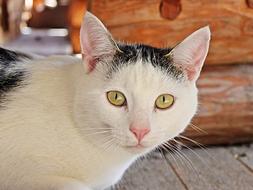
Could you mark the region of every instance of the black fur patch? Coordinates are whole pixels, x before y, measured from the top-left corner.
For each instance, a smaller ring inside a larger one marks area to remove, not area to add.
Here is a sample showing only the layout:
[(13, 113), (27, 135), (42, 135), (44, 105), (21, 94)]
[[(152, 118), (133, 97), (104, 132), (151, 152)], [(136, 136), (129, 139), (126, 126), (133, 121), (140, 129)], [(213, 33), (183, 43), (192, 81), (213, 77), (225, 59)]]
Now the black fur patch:
[(124, 52), (117, 52), (114, 57), (113, 60), (113, 64), (109, 72), (109, 75), (115, 71), (116, 70), (127, 64), (132, 64), (136, 63), (138, 59), (144, 60), (143, 61), (143, 63), (151, 63), (155, 68), (159, 68), (160, 69), (176, 79), (181, 79), (183, 76), (183, 71), (182, 71), (174, 65), (171, 59), (171, 58), (165, 56), (173, 49), (167, 48), (163, 48), (163, 49), (151, 47), (152, 46), (138, 44), (132, 45), (118, 44), (119, 49)]
[(0, 99), (8, 92), (13, 89), (19, 86), (23, 80), (25, 76), (25, 71), (17, 68), (17, 63), (25, 59), (31, 59), (31, 57), (22, 53), (18, 53), (13, 51), (7, 50), (0, 47)]

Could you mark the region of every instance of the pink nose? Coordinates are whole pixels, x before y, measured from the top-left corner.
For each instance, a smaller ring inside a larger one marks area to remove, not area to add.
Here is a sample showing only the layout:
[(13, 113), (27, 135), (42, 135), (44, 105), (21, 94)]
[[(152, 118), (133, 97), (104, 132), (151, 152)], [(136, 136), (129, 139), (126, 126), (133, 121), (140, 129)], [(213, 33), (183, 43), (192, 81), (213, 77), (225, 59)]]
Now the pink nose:
[(141, 140), (145, 137), (144, 136), (150, 132), (150, 128), (139, 128), (131, 127), (130, 130), (135, 136), (140, 144)]

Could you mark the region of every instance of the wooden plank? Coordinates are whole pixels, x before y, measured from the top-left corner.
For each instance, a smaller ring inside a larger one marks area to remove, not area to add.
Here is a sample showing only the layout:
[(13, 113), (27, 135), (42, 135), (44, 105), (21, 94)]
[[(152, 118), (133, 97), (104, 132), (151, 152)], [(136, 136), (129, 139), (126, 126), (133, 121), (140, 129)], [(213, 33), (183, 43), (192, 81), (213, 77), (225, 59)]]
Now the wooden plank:
[(176, 190), (185, 190), (184, 186), (181, 183), (164, 158), (158, 153), (154, 153), (151, 157), (147, 157), (142, 160), (137, 161), (133, 166), (131, 166), (124, 176), (122, 180), (114, 189), (117, 190)]
[(210, 25), (212, 32), (212, 39), (210, 51), (207, 60), (207, 64), (234, 63), (240, 62), (238, 63), (253, 62), (253, 12), (251, 8), (249, 8), (245, 0), (223, 0), (217, 1), (201, 0), (197, 1), (181, 0), (182, 10), (178, 16), (173, 20), (164, 19), (161, 15), (159, 7), (160, 7), (161, 0), (149, 0), (145, 1), (139, 0), (131, 1), (117, 0), (93, 0), (89, 9), (92, 12), (102, 20), (112, 33), (115, 38), (123, 41), (144, 43), (159, 47), (170, 46), (174, 46), (189, 34), (197, 29), (206, 25)]
[(184, 167), (178, 167), (173, 159), (167, 154), (166, 156), (168, 161), (175, 169), (187, 187), (188, 190), (240, 190), (253, 190), (253, 177), (251, 172), (244, 167), (241, 163), (237, 161), (231, 153), (227, 149), (223, 148), (216, 148), (205, 149), (209, 152), (207, 153), (199, 148), (194, 150), (195, 153), (189, 150), (184, 150), (183, 152), (192, 163), (195, 169), (195, 170)]
[(253, 144), (247, 146), (246, 145), (242, 146), (235, 146), (230, 148), (231, 151), (234, 157), (238, 160), (242, 162), (245, 166), (247, 168), (252, 172), (253, 172)]
[(188, 128), (183, 135), (193, 139), (203, 144), (227, 144), (251, 141), (253, 140), (253, 65), (230, 65), (228, 66), (213, 66), (205, 67), (198, 82), (198, 86), (200, 90), (199, 95), (200, 95), (199, 99), (200, 103), (199, 110), (197, 115), (192, 122), (192, 123), (206, 132), (198, 132), (191, 127)]

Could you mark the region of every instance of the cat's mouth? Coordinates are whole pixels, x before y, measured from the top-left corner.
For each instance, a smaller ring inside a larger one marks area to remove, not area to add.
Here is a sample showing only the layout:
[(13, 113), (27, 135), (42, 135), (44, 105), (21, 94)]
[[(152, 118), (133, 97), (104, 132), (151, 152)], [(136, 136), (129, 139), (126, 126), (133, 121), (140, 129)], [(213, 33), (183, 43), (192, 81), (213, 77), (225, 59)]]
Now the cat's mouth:
[(126, 148), (137, 148), (141, 149), (142, 148), (147, 148), (149, 147), (145, 144), (141, 143), (135, 143), (137, 144), (130, 145), (126, 145)]
[(134, 145), (131, 145), (125, 146), (126, 150), (133, 153), (142, 153), (146, 151), (148, 151), (146, 150), (150, 148), (149, 147), (142, 144), (138, 144)]
[(126, 147), (130, 148), (134, 148), (138, 149), (147, 148), (145, 146), (141, 144), (136, 144), (138, 145), (128, 146)]

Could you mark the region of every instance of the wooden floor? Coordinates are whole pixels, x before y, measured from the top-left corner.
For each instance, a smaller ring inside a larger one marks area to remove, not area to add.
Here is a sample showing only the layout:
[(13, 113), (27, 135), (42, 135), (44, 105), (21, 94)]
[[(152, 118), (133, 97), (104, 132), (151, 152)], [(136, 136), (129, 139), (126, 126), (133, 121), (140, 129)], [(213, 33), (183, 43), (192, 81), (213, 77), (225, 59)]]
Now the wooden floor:
[(149, 157), (138, 161), (131, 167), (129, 169), (124, 176), (121, 182), (115, 186), (114, 190), (253, 190), (253, 144), (249, 145), (226, 147), (215, 147), (203, 149), (197, 148), (192, 150), (186, 149), (181, 150), (183, 156), (167, 153), (163, 156), (161, 153), (157, 152), (152, 153)]

